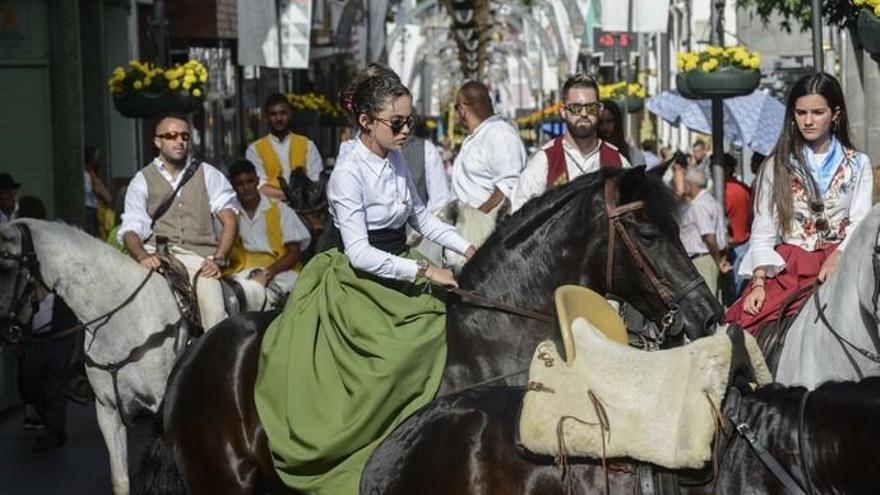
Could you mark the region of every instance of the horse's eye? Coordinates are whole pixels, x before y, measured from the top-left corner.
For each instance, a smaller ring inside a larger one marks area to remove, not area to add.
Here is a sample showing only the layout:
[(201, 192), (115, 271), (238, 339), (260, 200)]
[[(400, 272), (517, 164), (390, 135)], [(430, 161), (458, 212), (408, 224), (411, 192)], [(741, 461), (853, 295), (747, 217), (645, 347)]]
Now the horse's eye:
[(651, 245), (658, 241), (660, 237), (659, 232), (649, 231), (639, 231), (638, 236), (643, 243), (647, 245)]

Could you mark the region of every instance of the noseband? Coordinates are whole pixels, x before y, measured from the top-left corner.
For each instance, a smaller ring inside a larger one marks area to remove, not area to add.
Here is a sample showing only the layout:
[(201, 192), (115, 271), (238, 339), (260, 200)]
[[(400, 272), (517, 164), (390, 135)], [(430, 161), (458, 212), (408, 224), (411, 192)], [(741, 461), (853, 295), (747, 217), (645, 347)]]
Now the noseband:
[(662, 343), (663, 335), (668, 330), (677, 322), (679, 309), (679, 302), (689, 293), (701, 285), (703, 281), (698, 275), (675, 294), (661, 281), (656, 271), (630, 236), (621, 221), (622, 217), (644, 208), (644, 201), (635, 201), (618, 206), (618, 195), (617, 178), (613, 177), (606, 180), (604, 190), (605, 207), (608, 224), (608, 241), (606, 265), (606, 292), (613, 293), (614, 260), (616, 237), (620, 237), (640, 271), (648, 279), (660, 298), (666, 310), (661, 321), (661, 334), (658, 338), (658, 344)]
[(48, 292), (48, 288), (40, 275), (40, 266), (36, 254), (30, 229), (27, 224), (19, 222), (15, 224), (21, 234), (20, 253), (16, 254), (6, 251), (0, 251), (0, 259), (15, 261), (18, 266), (15, 278), (8, 315), (3, 315), (3, 319), (10, 323), (7, 339), (13, 343), (20, 340), (25, 323), (18, 320), (21, 310), (28, 301), (28, 296), (33, 295), (36, 284)]

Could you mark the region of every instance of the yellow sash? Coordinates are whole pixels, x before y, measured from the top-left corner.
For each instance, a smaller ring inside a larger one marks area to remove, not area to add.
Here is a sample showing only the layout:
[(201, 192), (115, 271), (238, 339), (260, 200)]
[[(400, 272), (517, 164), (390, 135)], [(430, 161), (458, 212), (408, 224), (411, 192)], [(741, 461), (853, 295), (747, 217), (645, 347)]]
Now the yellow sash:
[[(223, 276), (228, 276), (246, 270), (257, 268), (266, 268), (282, 256), (285, 251), (282, 233), (281, 210), (277, 202), (270, 201), (270, 207), (265, 213), (266, 230), (271, 253), (259, 252), (252, 252), (245, 249), (240, 235), (236, 238), (229, 256), (229, 267), (223, 270)], [(302, 263), (298, 263), (292, 270), (298, 272)]]
[[(272, 135), (267, 135), (255, 142), (255, 148), (263, 164), (266, 174), (268, 184), (277, 188), (280, 187), (279, 177), (282, 173), (282, 167), (279, 158), (272, 146), (270, 140)], [(289, 148), (289, 161), (291, 172), (297, 168), (301, 168), (306, 171), (308, 144), (308, 139), (304, 136), (293, 133), (290, 133), (291, 139), (291, 144)]]

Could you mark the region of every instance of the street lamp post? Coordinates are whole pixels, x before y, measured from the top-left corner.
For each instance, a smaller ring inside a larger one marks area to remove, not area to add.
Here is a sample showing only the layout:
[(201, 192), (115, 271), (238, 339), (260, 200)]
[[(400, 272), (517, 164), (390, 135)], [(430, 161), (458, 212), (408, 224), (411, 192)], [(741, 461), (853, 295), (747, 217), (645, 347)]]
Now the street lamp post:
[[(725, 202), (725, 173), (723, 167), (724, 129), (723, 124), (724, 112), (723, 99), (715, 97), (712, 101), (712, 144), (713, 150), (711, 164), (715, 199), (723, 206)], [(724, 46), (723, 16), (725, 7), (725, 0), (714, 0), (712, 6), (712, 14), (711, 43), (716, 46)]]
[(821, 4), (821, 0), (812, 0), (812, 46), (814, 65), (814, 69), (817, 73), (824, 71), (824, 57), (822, 45), (822, 24), (821, 20), (822, 16)]

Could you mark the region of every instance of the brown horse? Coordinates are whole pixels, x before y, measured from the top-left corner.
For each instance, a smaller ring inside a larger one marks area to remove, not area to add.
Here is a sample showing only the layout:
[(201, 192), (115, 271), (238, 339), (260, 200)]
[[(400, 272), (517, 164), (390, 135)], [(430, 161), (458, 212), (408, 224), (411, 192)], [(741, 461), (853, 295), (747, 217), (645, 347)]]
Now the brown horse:
[[(713, 331), (722, 309), (695, 270), (680, 243), (675, 215), (678, 205), (663, 184), (646, 177), (642, 168), (618, 173), (603, 172), (586, 176), (537, 198), (500, 226), (463, 270), (459, 281), (462, 288), (508, 305), (549, 315), (553, 313), (553, 290), (563, 284), (579, 284), (624, 299), (667, 331), (667, 345), (674, 345), (687, 337), (697, 338)], [(189, 493), (235, 494), (285, 492), (272, 465), (266, 437), (258, 419), (253, 398), (260, 342), (264, 331), (276, 314), (248, 314), (227, 319), (193, 345), (179, 362), (169, 382), (156, 440), (150, 447), (135, 486), (139, 493)], [(466, 302), (452, 295), (448, 299), (447, 331), (448, 359), (440, 394), (446, 394), (495, 377), (511, 375), (497, 384), (523, 384), (523, 376), (513, 374), (526, 367), (536, 345), (545, 339), (559, 340), (554, 324), (544, 319), (532, 319)]]

